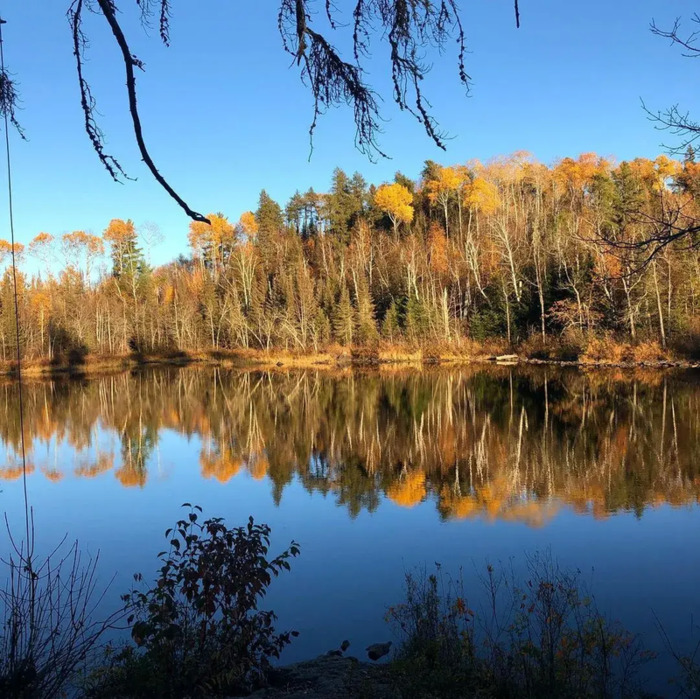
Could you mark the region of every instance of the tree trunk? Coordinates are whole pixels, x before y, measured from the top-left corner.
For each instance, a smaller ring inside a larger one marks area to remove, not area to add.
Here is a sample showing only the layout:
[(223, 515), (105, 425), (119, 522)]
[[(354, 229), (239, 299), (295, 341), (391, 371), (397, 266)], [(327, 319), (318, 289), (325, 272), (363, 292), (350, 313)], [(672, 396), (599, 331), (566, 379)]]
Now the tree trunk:
[(654, 284), (656, 297), (660, 331), (661, 342), (664, 349), (666, 348), (666, 335), (663, 314), (663, 309), (658, 282), (657, 267), (656, 261), (653, 261), (652, 266)]

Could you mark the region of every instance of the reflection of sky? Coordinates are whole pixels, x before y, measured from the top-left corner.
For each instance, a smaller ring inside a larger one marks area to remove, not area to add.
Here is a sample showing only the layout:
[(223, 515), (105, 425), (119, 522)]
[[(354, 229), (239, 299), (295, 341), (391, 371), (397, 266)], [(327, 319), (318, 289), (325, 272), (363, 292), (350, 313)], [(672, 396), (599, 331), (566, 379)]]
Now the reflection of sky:
[[(646, 632), (648, 646), (661, 647), (651, 612), (652, 608), (674, 639), (689, 641), (691, 613), (700, 614), (697, 592), (700, 587), (700, 507), (649, 507), (640, 519), (626, 512), (601, 520), (563, 507), (540, 529), (521, 523), (478, 519), (442, 521), (432, 499), (411, 508), (402, 508), (385, 498), (373, 514), (364, 510), (351, 519), (346, 508), (335, 506), (336, 494), (308, 493), (297, 477), (284, 490), (279, 508), (274, 506), (269, 479), (256, 481), (244, 471), (224, 484), (200, 476), (199, 459), (203, 440), (163, 429), (149, 462), (149, 477), (144, 487), (123, 488), (111, 470), (93, 478), (76, 478), (68, 466), (63, 480), (54, 483), (37, 472), (29, 477), (30, 498), (34, 508), (39, 549), (47, 549), (66, 532), (92, 554), (101, 551), (100, 571), (105, 580), (117, 575), (110, 594), (112, 600), (129, 587), (132, 572), (152, 573), (156, 564), (155, 554), (163, 548), (163, 532), (180, 514), (180, 503), (191, 502), (203, 505), (206, 515), (225, 517), (229, 524), (243, 524), (250, 514), (273, 528), (273, 552), (295, 539), (301, 544), (302, 556), (293, 562), (292, 572), (274, 584), (267, 604), (279, 614), (281, 626), (299, 629), (301, 635), (283, 656), (289, 661), (327, 651), (348, 637), (356, 654), (369, 643), (385, 640), (391, 634), (383, 619), (386, 607), (402, 599), (403, 572), (439, 561), (447, 572), (464, 566), (467, 583), (474, 583), (475, 569), (489, 560), (522, 566), (525, 553), (549, 548), (565, 567), (578, 567), (593, 587), (602, 609), (633, 630)], [(22, 529), (22, 482), (4, 481), (0, 499), (16, 532)], [(33, 445), (37, 464), (74, 464), (75, 452), (63, 441)], [(99, 432), (89, 450), (80, 454), (77, 464), (103, 450), (115, 453), (115, 469), (121, 462), (119, 443), (113, 433)]]

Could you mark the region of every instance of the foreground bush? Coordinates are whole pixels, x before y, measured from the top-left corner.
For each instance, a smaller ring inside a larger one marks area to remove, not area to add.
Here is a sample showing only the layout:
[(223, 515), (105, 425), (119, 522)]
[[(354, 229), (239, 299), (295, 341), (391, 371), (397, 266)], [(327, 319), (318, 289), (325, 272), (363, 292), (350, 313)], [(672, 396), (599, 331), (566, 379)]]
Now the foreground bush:
[(436, 574), (406, 577), (406, 601), (388, 611), (387, 619), (397, 629), (402, 641), (395, 664), (404, 696), (421, 697), (453, 697), (476, 696), (511, 697), (619, 697), (632, 695), (636, 689), (634, 681), (639, 667), (654, 656), (642, 649), (638, 638), (600, 616), (591, 598), (583, 592), (579, 573), (563, 572), (549, 557), (537, 556), (528, 561), (528, 578), (522, 585), (517, 583), (512, 573), (498, 572), (489, 565), (482, 581), (487, 594), (488, 605), (478, 613), (468, 606), (461, 581), (445, 579), (438, 565)]
[[(247, 691), (264, 683), (272, 658), (277, 658), (296, 632), (277, 633), (274, 627), (275, 613), (257, 609), (275, 575), (290, 568), (289, 559), (298, 555), (300, 547), (294, 542), (279, 556), (268, 560), (270, 527), (254, 523), (252, 516), (245, 527), (228, 528), (220, 517), (199, 522), (200, 507), (190, 507), (188, 515), (165, 533), (171, 547), (158, 555), (163, 564), (154, 585), (145, 591), (135, 589), (123, 597), (130, 613), (131, 635), (136, 645), (108, 651), (105, 666), (92, 674), (86, 694), (92, 697), (200, 697), (223, 696)], [(135, 580), (141, 583), (142, 575), (135, 575)]]

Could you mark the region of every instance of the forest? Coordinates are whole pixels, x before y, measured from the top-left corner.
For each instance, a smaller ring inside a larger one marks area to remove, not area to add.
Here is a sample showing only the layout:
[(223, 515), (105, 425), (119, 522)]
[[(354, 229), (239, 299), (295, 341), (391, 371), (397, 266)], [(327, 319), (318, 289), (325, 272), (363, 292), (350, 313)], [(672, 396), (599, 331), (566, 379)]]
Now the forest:
[[(27, 246), (16, 245), (22, 353), (26, 358), (59, 362), (82, 362), (88, 355), (115, 356), (245, 349), (313, 353), (332, 346), (373, 349), (391, 347), (421, 348), (425, 352), (463, 352), (492, 340), (537, 358), (649, 359), (700, 355), (700, 248), (696, 232), (674, 238), (673, 232), (691, 227), (700, 217), (700, 166), (691, 147), (682, 161), (665, 157), (619, 162), (590, 153), (545, 165), (524, 153), (447, 167), (427, 160), (417, 181), (397, 172), (393, 182), (370, 186), (361, 175), (334, 170), (328, 192), (298, 191), (282, 206), (262, 190), (255, 211), (244, 211), (237, 220), (219, 212), (188, 227), (189, 254), (162, 266), (150, 266), (148, 250), (158, 239), (157, 228), (115, 217), (100, 235), (80, 230), (61, 234), (39, 231)], [(10, 243), (0, 240), (0, 360), (12, 360), (16, 348)]]

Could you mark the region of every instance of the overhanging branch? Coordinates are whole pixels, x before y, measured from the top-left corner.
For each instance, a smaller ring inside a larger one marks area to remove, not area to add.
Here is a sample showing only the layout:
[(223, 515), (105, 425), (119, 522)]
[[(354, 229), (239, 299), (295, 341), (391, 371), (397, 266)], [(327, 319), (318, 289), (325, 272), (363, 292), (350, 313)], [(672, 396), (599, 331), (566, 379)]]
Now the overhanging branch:
[(142, 64), (131, 52), (127, 41), (119, 23), (116, 18), (113, 2), (109, 0), (97, 0), (100, 8), (110, 27), (122, 54), (126, 73), (126, 80), (130, 114), (132, 119), (134, 133), (140, 153), (144, 162), (156, 180), (165, 190), (193, 220), (208, 223), (210, 222), (206, 217), (190, 208), (188, 204), (183, 200), (162, 175), (156, 167), (149, 153), (144, 140), (140, 118), (137, 105), (136, 84), (134, 67), (142, 68)]

